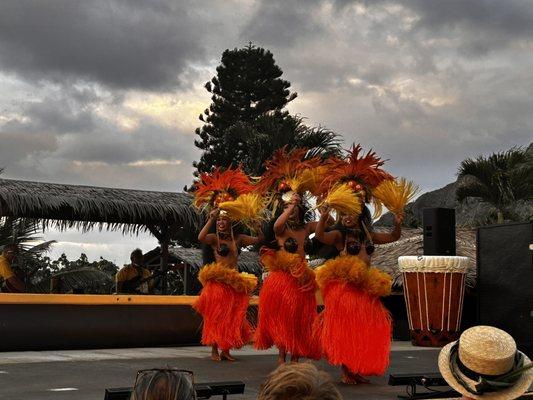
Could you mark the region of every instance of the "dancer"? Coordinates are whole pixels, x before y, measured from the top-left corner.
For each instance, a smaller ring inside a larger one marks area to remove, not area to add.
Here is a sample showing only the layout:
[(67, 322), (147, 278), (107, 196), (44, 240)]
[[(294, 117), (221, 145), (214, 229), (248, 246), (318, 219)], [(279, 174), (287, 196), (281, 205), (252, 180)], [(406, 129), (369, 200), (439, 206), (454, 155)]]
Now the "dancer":
[(272, 205), (275, 217), (272, 232), (267, 233), (269, 247), (263, 247), (261, 253), (261, 262), (270, 273), (265, 280), (259, 295), (259, 320), (255, 338), (255, 348), (266, 349), (274, 345), (279, 349), (278, 364), (284, 364), (288, 353), (292, 362), (297, 362), (300, 357), (318, 358), (321, 352), (313, 342), (313, 325), (317, 315), (317, 307), (315, 294), (317, 287), (313, 270), (308, 267), (305, 257), (308, 237), (315, 230), (316, 222), (306, 222), (308, 208), (302, 195), (314, 185), (320, 162), (318, 159), (305, 160), (306, 150), (296, 150), (289, 153), (282, 149), (276, 152), (271, 160), (266, 163), (266, 171), (259, 183), (259, 188), (263, 190), (275, 189)]
[[(392, 329), (390, 315), (379, 299), (391, 293), (391, 279), (389, 275), (369, 265), (376, 244), (390, 243), (400, 238), (403, 217), (399, 212), (395, 219), (394, 230), (390, 233), (375, 232), (372, 228), (372, 221), (370, 213), (365, 203), (372, 199), (372, 191), (386, 181), (393, 181), (393, 177), (381, 169), (383, 162), (372, 152), (360, 157), (361, 147), (357, 146), (352, 148), (345, 160), (331, 160), (332, 168), (326, 180), (328, 184), (338, 181), (333, 190), (337, 193), (348, 188), (349, 198), (343, 198), (336, 204), (326, 198), (316, 230), (316, 238), (325, 244), (334, 245), (339, 252), (339, 256), (326, 262), (317, 273), (317, 281), (322, 291), (325, 307), (316, 326), (316, 333), (322, 347), (324, 355), (331, 364), (341, 366), (342, 381), (349, 384), (366, 383), (370, 382), (363, 376), (374, 375), (382, 375), (388, 367)], [(352, 203), (359, 212), (346, 212), (341, 216), (339, 225), (327, 232), (326, 226), (331, 206), (343, 211), (349, 208), (344, 203)]]
[[(223, 172), (217, 169), (212, 175), (203, 174), (195, 189), (196, 205), (211, 209), (207, 223), (199, 234), (198, 239), (211, 247), (214, 253), (215, 262), (204, 266), (199, 273), (199, 279), (203, 287), (199, 298), (194, 307), (203, 317), (202, 344), (212, 346), (211, 358), (215, 361), (227, 360), (232, 361), (236, 360), (230, 355), (230, 349), (241, 347), (249, 342), (252, 332), (250, 323), (246, 318), (250, 294), (257, 285), (257, 279), (253, 274), (239, 273), (237, 269), (238, 254), (241, 248), (257, 244), (263, 241), (262, 231), (258, 229), (258, 236), (254, 237), (240, 233), (235, 233), (231, 223), (247, 219), (251, 220), (261, 211), (260, 197), (251, 194), (253, 187), (244, 173), (239, 169), (229, 169)], [(242, 207), (244, 202), (253, 203), (251, 207)], [(242, 211), (254, 214), (246, 216)], [(211, 233), (214, 224), (215, 232)]]

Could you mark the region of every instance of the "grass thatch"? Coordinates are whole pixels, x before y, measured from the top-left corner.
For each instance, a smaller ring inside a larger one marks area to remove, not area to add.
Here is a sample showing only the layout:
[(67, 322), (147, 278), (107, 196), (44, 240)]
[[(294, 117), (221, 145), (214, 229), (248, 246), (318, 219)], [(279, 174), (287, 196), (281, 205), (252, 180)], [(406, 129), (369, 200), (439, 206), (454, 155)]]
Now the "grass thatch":
[(192, 197), (186, 193), (161, 192), (72, 185), (0, 179), (0, 216), (9, 216), (39, 219), (45, 227), (53, 226), (62, 229), (74, 227), (86, 230), (96, 227), (114, 230), (133, 231), (146, 230), (148, 226), (185, 226), (196, 229), (199, 224), (199, 216), (192, 206)]
[[(372, 258), (372, 264), (377, 267), (387, 272), (393, 276), (393, 285), (395, 289), (399, 289), (403, 287), (403, 280), (398, 268), (398, 259), (400, 256), (417, 255), (423, 255), (423, 238), (421, 229), (403, 229), (401, 239), (392, 243), (376, 246), (376, 250)], [(476, 278), (476, 235), (475, 230), (457, 229), (456, 236), (456, 252), (458, 256), (464, 256), (469, 257), (469, 265), (466, 282), (468, 287), (474, 287)]]
[[(169, 251), (171, 255), (179, 259), (192, 267), (197, 271), (203, 266), (202, 251), (199, 249), (194, 248), (172, 247)], [(259, 256), (257, 252), (247, 251), (243, 251), (239, 254), (238, 263), (238, 267), (239, 271), (252, 273), (257, 275), (261, 273), (262, 269), (259, 260)]]

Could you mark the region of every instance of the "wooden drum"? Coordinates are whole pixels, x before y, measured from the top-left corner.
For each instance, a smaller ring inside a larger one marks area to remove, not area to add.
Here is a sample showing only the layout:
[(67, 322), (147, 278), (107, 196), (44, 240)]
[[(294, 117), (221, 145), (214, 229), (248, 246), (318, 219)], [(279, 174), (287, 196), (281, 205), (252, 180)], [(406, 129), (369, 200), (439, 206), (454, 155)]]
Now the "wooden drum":
[(450, 256), (401, 256), (398, 260), (400, 271), (403, 275), (403, 285), (411, 338), (413, 345), (429, 347), (440, 347), (458, 339), (460, 332), (462, 310), (465, 291), (465, 283), (468, 264), (468, 257)]

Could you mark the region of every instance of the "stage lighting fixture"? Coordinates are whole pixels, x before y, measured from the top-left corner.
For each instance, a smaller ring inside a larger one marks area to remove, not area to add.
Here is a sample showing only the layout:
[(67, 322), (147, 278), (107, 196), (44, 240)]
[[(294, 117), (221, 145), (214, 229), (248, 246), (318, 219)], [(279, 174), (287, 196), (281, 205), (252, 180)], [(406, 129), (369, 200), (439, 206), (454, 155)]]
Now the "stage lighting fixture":
[[(442, 391), (433, 389), (431, 387), (437, 387), (448, 386), (448, 385), (440, 373), (422, 373), (418, 374), (390, 374), (388, 384), (391, 386), (406, 386), (406, 395), (397, 395), (399, 399), (415, 400), (416, 399), (430, 399), (447, 398), (461, 396), (460, 394), (453, 390)], [(429, 390), (423, 393), (417, 393), (417, 389), (418, 385)]]

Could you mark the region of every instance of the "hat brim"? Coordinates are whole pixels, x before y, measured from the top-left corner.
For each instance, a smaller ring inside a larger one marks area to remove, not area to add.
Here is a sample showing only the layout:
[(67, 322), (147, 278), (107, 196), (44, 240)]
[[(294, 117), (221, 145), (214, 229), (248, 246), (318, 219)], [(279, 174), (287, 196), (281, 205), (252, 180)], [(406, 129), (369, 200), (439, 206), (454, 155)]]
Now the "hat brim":
[[(438, 362), (439, 369), (446, 382), (456, 391), (467, 397), (474, 399), (508, 400), (515, 399), (523, 395), (529, 388), (533, 382), (533, 368), (528, 369), (513, 386), (507, 389), (496, 392), (485, 393), (482, 395), (474, 395), (467, 391), (455, 378), (451, 370), (449, 361), (451, 349), (456, 342), (456, 341), (445, 346), (440, 352)], [(530, 361), (528, 357), (524, 353), (524, 364), (528, 364)], [(464, 379), (468, 382), (473, 382), (467, 378)]]

